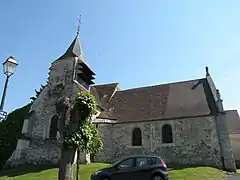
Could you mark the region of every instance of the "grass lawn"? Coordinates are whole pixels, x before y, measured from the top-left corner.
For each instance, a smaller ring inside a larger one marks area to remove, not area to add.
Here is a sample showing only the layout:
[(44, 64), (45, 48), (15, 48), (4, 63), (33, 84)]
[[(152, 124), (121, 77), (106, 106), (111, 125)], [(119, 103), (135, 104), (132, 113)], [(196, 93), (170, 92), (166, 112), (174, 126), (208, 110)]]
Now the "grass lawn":
[[(0, 180), (57, 180), (57, 176), (58, 170), (57, 168), (48, 169), (39, 166), (37, 167), (31, 166), (33, 167), (25, 168), (19, 168), (7, 170), (0, 172)], [(215, 179), (220, 179), (225, 177), (224, 173), (216, 169), (208, 167), (197, 167), (195, 168), (190, 168), (171, 170), (169, 172), (170, 176), (170, 180), (205, 180), (212, 179), (217, 178)], [(108, 164), (98, 163), (90, 163), (92, 164), (82, 165), (80, 167), (80, 180), (89, 180), (92, 172), (96, 171), (101, 168), (108, 166)]]

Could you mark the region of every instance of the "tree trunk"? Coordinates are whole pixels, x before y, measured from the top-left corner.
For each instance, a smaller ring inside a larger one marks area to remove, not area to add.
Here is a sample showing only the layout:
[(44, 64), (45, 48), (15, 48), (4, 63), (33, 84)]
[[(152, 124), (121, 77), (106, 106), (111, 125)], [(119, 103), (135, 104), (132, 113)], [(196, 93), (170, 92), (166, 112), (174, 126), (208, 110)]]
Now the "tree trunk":
[(79, 171), (80, 157), (80, 150), (77, 150), (77, 161), (76, 174), (76, 180), (79, 180)]
[(73, 180), (73, 166), (75, 154), (76, 150), (72, 148), (68, 148), (61, 151), (61, 158), (59, 170), (58, 175), (58, 180)]
[[(70, 109), (69, 110), (70, 105), (70, 101), (69, 98), (64, 97), (57, 99), (56, 106), (56, 110), (59, 116), (59, 124), (58, 124), (60, 132), (60, 139), (62, 143), (64, 139), (65, 139), (65, 137), (69, 135), (75, 131), (78, 127), (79, 126), (79, 122), (81, 119), (79, 111), (78, 112), (76, 108)], [(61, 146), (61, 157), (58, 175), (58, 180), (73, 180), (73, 166), (76, 150), (76, 149), (68, 147), (64, 149), (63, 144)], [(69, 122), (67, 126), (65, 122), (69, 117)]]

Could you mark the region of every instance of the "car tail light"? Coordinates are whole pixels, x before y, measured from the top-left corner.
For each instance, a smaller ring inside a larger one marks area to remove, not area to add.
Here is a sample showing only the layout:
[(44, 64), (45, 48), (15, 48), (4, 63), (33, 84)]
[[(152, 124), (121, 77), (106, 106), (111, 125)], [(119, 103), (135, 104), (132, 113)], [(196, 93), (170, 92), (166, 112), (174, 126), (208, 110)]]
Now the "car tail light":
[(167, 168), (167, 166), (163, 160), (161, 158), (160, 161), (160, 165), (165, 168)]

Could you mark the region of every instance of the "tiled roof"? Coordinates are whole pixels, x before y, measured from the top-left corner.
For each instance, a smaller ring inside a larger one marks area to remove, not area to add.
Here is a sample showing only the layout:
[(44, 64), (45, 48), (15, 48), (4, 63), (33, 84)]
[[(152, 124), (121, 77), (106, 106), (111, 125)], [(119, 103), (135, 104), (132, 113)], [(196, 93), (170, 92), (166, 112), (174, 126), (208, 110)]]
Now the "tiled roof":
[(107, 108), (107, 106), (110, 100), (114, 94), (115, 90), (117, 89), (118, 83), (110, 83), (112, 84), (98, 85), (92, 86), (90, 90), (96, 98), (96, 100), (103, 108)]
[(113, 119), (117, 119), (118, 122), (152, 120), (174, 118), (193, 116), (207, 115), (216, 112), (216, 105), (207, 80), (206, 77), (202, 79), (192, 80), (188, 81), (166, 84), (144, 87), (137, 88), (125, 90), (117, 90), (117, 83), (95, 86), (93, 86), (96, 90), (98, 97), (103, 105), (105, 109), (99, 116), (99, 118)]

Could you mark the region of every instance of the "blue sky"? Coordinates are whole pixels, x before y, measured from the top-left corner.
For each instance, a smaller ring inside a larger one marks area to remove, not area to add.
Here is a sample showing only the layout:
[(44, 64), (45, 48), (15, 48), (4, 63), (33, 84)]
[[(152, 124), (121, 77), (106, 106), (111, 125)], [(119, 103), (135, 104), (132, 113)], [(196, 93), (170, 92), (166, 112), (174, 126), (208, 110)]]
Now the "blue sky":
[[(41, 84), (45, 84), (48, 74), (50, 63), (65, 52), (76, 34), (77, 20), (78, 16), (82, 13), (83, 21), (80, 35), (85, 57), (96, 73), (96, 83), (102, 83), (119, 82), (121, 89), (199, 78), (205, 77), (205, 66), (207, 65), (217, 87), (221, 91), (226, 109), (240, 109), (239, 95), (240, 83), (240, 22), (240, 1), (202, 0), (170, 0), (166, 1), (160, 0), (54, 0), (43, 0), (39, 1), (25, 0), (20, 1), (12, 0), (2, 0), (0, 8), (0, 61), (4, 61), (8, 56), (13, 55), (20, 62), (16, 73), (10, 79), (5, 106), (5, 110), (10, 111), (28, 103), (31, 96), (35, 94), (34, 90), (39, 88)], [(5, 77), (0, 74), (0, 88), (3, 89)]]

